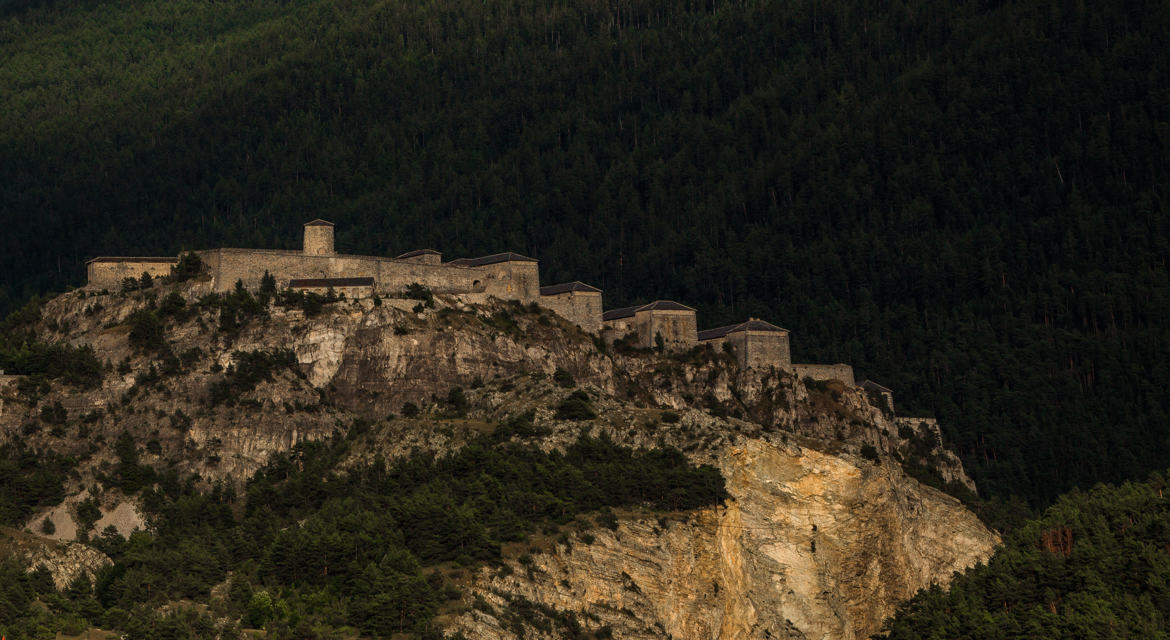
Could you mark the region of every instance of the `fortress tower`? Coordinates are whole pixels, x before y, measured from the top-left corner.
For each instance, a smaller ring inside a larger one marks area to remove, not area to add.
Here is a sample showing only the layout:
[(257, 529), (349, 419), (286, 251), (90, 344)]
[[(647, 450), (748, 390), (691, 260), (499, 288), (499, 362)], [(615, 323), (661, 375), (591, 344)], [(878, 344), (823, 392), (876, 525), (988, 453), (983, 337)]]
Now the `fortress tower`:
[(307, 255), (322, 256), (334, 255), (334, 224), (318, 218), (304, 224), (303, 253)]

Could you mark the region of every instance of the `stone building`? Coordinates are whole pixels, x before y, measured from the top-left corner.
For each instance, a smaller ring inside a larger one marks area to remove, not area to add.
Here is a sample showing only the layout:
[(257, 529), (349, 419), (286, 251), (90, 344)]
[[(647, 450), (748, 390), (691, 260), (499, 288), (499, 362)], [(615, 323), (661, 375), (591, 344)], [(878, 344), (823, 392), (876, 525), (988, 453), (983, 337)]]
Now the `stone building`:
[(88, 285), (100, 288), (111, 288), (120, 286), (125, 278), (140, 278), (143, 273), (149, 273), (152, 277), (157, 277), (169, 275), (173, 266), (180, 260), (176, 257), (95, 257), (87, 262)]
[(540, 304), (581, 327), (584, 331), (594, 334), (600, 334), (602, 327), (602, 318), (603, 310), (601, 289), (574, 280), (574, 282), (540, 287)]
[(609, 344), (632, 333), (637, 335), (635, 346), (642, 348), (654, 348), (660, 335), (667, 350), (687, 350), (698, 344), (696, 314), (695, 309), (673, 301), (658, 300), (647, 304), (610, 310), (602, 313), (603, 337)]
[[(352, 299), (374, 295), (400, 296), (410, 284), (421, 284), (437, 294), (469, 295), (468, 301), (479, 301), (489, 297), (543, 305), (590, 333), (598, 334), (610, 344), (633, 333), (635, 347), (655, 348), (660, 340), (668, 350), (688, 350), (701, 342), (713, 346), (732, 345), (743, 368), (776, 367), (790, 369), (798, 376), (824, 381), (835, 380), (854, 386), (853, 368), (846, 364), (792, 364), (788, 330), (757, 319), (698, 332), (695, 309), (676, 302), (663, 300), (603, 312), (602, 290), (577, 281), (540, 287), (538, 260), (511, 252), (442, 262), (442, 253), (429, 248), (410, 251), (393, 258), (336, 253), (333, 223), (318, 218), (304, 224), (302, 250), (223, 248), (196, 251), (206, 267), (200, 285), (215, 292), (230, 292), (238, 281), (248, 288), (258, 288), (266, 271), (275, 278), (277, 287), (321, 293), (331, 290)], [(125, 278), (140, 278), (144, 272), (154, 277), (168, 276), (179, 257), (97, 257), (86, 262), (90, 288), (119, 287)], [(892, 392), (867, 380), (864, 389), (884, 395), (892, 408)]]
[(474, 270), (480, 274), (473, 282), (474, 286), (482, 286), (485, 293), (502, 299), (517, 300), (527, 303), (537, 301), (540, 295), (538, 260), (511, 252), (506, 252), (475, 258), (463, 258), (450, 261), (444, 266), (456, 266)]
[(884, 400), (887, 404), (888, 409), (892, 412), (894, 411), (894, 406), (892, 390), (882, 385), (867, 379), (860, 384), (859, 386), (868, 393), (876, 395)]
[[(372, 280), (372, 285), (344, 285), (353, 288), (353, 293), (366, 290), (388, 295), (400, 294), (409, 284), (418, 283), (440, 294), (479, 294), (528, 303), (539, 299), (538, 261), (513, 253), (503, 253), (477, 258), (468, 258), (441, 263), (441, 253), (428, 249), (409, 252), (396, 258), (340, 254), (335, 251), (333, 222), (317, 219), (304, 224), (302, 250), (223, 248), (196, 251), (204, 263), (212, 292), (231, 291), (239, 280), (248, 288), (257, 288), (265, 271), (273, 275), (279, 288), (291, 287), (293, 282), (318, 281), (358, 278)], [(168, 275), (172, 266), (178, 263), (178, 257), (98, 257), (88, 262), (89, 287), (110, 287), (119, 285), (125, 277), (140, 277), (144, 271), (154, 276)], [(315, 291), (323, 287), (309, 285), (297, 286)], [(342, 286), (334, 284), (335, 292)]]
[(748, 368), (761, 368), (774, 367), (791, 369), (791, 359), (788, 330), (755, 318), (750, 318), (747, 322), (699, 331), (697, 337), (700, 344), (708, 344), (720, 350), (726, 343), (732, 346), (741, 367)]
[(321, 256), (331, 256), (335, 254), (334, 243), (333, 223), (320, 219), (316, 219), (304, 224), (303, 247), (304, 255)]

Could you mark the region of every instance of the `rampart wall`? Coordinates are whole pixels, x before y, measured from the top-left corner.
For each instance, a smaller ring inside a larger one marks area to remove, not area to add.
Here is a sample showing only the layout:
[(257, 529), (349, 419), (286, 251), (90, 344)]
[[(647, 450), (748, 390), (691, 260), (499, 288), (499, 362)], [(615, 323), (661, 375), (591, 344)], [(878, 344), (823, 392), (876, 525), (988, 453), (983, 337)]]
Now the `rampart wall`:
[(799, 378), (807, 377), (819, 381), (838, 380), (850, 386), (856, 385), (852, 367), (847, 364), (793, 364), (792, 367)]
[(595, 334), (600, 334), (602, 327), (602, 293), (576, 291), (550, 296), (540, 296), (539, 304), (554, 311), (559, 315), (581, 327), (584, 331)]
[(461, 267), (445, 266), (441, 268), (452, 268), (467, 269), (478, 274), (474, 279), (486, 294), (509, 300), (518, 300), (524, 303), (539, 301), (539, 270), (537, 262), (505, 261), (492, 264), (469, 267)]
[(88, 284), (92, 286), (107, 287), (119, 287), (125, 278), (140, 278), (143, 272), (148, 273), (153, 277), (169, 276), (172, 266), (178, 263), (178, 258), (128, 258), (124, 259), (106, 258), (89, 262), (87, 266)]
[(213, 278), (212, 287), (214, 291), (229, 291), (239, 279), (248, 287), (257, 287), (264, 272), (268, 271), (276, 279), (278, 288), (285, 288), (292, 279), (309, 278), (374, 277), (377, 292), (387, 294), (399, 293), (412, 283), (424, 285), (436, 293), (468, 293), (485, 291), (484, 275), (476, 269), (456, 266), (428, 264), (418, 262), (375, 257), (346, 255), (312, 256), (295, 251), (236, 249), (215, 249), (198, 252), (208, 266)]

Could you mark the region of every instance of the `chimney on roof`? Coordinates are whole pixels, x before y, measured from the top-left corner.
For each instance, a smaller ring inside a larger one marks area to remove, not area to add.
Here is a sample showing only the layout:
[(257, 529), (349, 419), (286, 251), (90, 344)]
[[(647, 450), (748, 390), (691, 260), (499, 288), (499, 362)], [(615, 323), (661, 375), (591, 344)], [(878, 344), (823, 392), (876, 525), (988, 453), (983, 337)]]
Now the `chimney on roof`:
[(333, 223), (320, 219), (316, 219), (304, 224), (303, 253), (307, 255), (326, 256), (335, 254), (334, 243)]

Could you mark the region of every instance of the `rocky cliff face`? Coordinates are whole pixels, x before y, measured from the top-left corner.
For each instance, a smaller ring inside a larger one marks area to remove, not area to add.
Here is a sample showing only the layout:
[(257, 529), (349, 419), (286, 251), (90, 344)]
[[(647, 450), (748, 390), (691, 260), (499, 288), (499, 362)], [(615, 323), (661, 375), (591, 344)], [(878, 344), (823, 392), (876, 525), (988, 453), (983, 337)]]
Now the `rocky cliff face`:
[[(955, 500), (904, 475), (898, 460), (928, 458), (940, 477), (972, 486), (958, 461), (929, 431), (898, 430), (892, 417), (855, 387), (801, 380), (788, 371), (739, 370), (732, 355), (702, 350), (687, 354), (608, 353), (584, 333), (549, 311), (491, 301), (438, 298), (437, 308), (414, 311), (415, 300), (345, 301), (329, 304), (317, 315), (274, 306), (233, 331), (222, 331), (215, 304), (198, 305), (199, 285), (156, 287), (151, 294), (63, 295), (47, 303), (37, 330), (43, 336), (92, 346), (109, 367), (98, 389), (4, 387), (0, 392), (0, 437), (73, 454), (81, 460), (70, 488), (73, 503), (95, 488), (105, 518), (122, 530), (143, 522), (119, 494), (94, 481), (116, 461), (111, 445), (124, 429), (135, 437), (141, 462), (214, 481), (242, 482), (272, 454), (305, 439), (323, 438), (359, 419), (373, 425), (355, 457), (449, 451), (510, 416), (529, 411), (541, 433), (527, 442), (546, 449), (565, 446), (583, 429), (630, 446), (676, 446), (696, 462), (714, 464), (724, 473), (732, 499), (721, 508), (683, 514), (625, 513), (617, 529), (596, 528), (510, 556), (511, 571), (483, 570), (468, 579), (469, 609), (447, 616), (451, 630), (472, 637), (560, 637), (566, 624), (609, 629), (619, 638), (862, 638), (875, 631), (899, 601), (989, 555), (998, 539)], [(182, 363), (167, 370), (159, 356), (130, 348), (126, 320), (134, 310), (149, 308), (173, 289), (195, 310), (187, 319), (167, 321), (166, 341)], [(235, 390), (228, 403), (213, 404), (211, 388), (227, 378), (241, 351), (292, 349), (297, 366), (275, 370), (255, 387)], [(598, 408), (599, 418), (584, 422), (558, 422), (553, 409), (570, 390), (549, 380), (555, 369), (567, 371)], [(443, 399), (454, 388), (462, 388), (468, 407), (457, 419)], [(64, 424), (44, 424), (42, 409), (58, 401), (68, 412)], [(29, 528), (47, 516), (67, 518), (68, 506), (33, 516)], [(408, 402), (423, 408), (418, 418), (396, 417)], [(73, 532), (68, 522), (56, 522), (58, 532)]]
[(111, 564), (109, 557), (93, 548), (80, 543), (58, 542), (45, 539), (28, 533), (0, 527), (0, 554), (18, 557), (28, 566), (33, 569), (44, 566), (52, 576), (55, 587), (59, 590), (65, 589), (75, 580), (83, 575), (93, 580), (98, 570)]
[(510, 571), (480, 570), (471, 583), (479, 605), (455, 618), (451, 626), (471, 638), (563, 637), (555, 612), (571, 612), (587, 629), (609, 628), (618, 638), (800, 638), (849, 639), (870, 637), (897, 605), (918, 590), (986, 558), (999, 540), (955, 500), (905, 477), (896, 466), (851, 460), (806, 448), (758, 439), (745, 439), (715, 454), (733, 497), (724, 508), (700, 511), (676, 520), (631, 514), (614, 530), (598, 528), (579, 538), (510, 564)]

